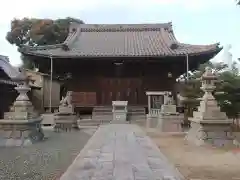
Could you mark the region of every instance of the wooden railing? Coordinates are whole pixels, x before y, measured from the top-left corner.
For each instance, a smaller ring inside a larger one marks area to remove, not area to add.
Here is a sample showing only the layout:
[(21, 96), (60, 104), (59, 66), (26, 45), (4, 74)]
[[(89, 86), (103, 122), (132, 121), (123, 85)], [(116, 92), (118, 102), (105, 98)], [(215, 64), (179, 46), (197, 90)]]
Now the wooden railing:
[(95, 106), (96, 104), (96, 92), (73, 92), (72, 97), (72, 103), (75, 107), (86, 106)]

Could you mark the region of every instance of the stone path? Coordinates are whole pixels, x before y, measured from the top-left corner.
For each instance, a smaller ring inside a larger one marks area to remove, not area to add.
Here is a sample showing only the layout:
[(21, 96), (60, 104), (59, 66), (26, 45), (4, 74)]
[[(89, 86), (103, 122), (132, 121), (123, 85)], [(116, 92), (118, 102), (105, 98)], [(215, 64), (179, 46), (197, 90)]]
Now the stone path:
[(145, 134), (137, 125), (127, 124), (111, 124), (107, 125), (104, 125), (99, 128), (78, 156), (73, 163), (59, 180), (182, 180), (184, 179), (178, 171), (171, 165), (168, 162), (164, 155), (160, 152), (158, 148)]

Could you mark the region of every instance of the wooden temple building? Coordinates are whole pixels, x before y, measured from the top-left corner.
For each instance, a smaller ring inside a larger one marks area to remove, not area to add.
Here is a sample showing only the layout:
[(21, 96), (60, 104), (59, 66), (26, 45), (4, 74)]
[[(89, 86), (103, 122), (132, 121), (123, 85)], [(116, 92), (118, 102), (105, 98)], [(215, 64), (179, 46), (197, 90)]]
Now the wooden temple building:
[(61, 44), (32, 47), (24, 46), (20, 48), (20, 52), (32, 60), (40, 72), (49, 74), (51, 70), (51, 61), (53, 75), (63, 77), (70, 74), (70, 78), (63, 83), (61, 89), (65, 88), (69, 91), (74, 91), (74, 96), (73, 101), (77, 107), (88, 108), (96, 106), (106, 106), (111, 105), (113, 100), (126, 100), (131, 106), (142, 106), (147, 107), (148, 103), (146, 91), (175, 91), (176, 78), (186, 72), (188, 66), (189, 70), (196, 69), (199, 65), (208, 61), (216, 55), (221, 49), (218, 44), (204, 45), (194, 45), (182, 43), (177, 40), (174, 34), (171, 23), (155, 24), (78, 24), (74, 23), (70, 26), (68, 38)]
[(9, 62), (9, 61), (8, 57), (0, 55), (0, 119), (3, 118), (4, 112), (5, 112), (9, 111), (9, 107), (10, 107), (17, 96), (17, 93), (15, 89), (14, 88), (17, 84), (16, 82), (12, 81), (12, 77), (14, 77), (18, 75), (18, 70), (12, 66), (11, 65)]

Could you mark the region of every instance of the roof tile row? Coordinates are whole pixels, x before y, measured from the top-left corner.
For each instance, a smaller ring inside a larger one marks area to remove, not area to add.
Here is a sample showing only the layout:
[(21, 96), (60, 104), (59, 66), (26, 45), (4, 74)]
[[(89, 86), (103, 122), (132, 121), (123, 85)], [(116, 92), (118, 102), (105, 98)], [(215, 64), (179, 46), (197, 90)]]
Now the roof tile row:
[(180, 43), (176, 39), (173, 32), (171, 23), (165, 23), (161, 24), (105, 24), (107, 25), (101, 24), (97, 25), (91, 24), (71, 24), (69, 36), (63, 44), (37, 47), (23, 47), (21, 50), (22, 53), (44, 56), (71, 57), (100, 57), (133, 56), (173, 56), (179, 56), (189, 54), (216, 53), (220, 51), (219, 44), (205, 45), (193, 45)]

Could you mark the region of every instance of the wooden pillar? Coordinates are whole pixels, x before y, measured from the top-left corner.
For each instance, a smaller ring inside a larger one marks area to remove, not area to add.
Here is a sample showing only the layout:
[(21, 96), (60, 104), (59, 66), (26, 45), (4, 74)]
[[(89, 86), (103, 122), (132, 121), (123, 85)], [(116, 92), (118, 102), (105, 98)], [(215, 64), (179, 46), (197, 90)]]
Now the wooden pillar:
[(150, 113), (151, 107), (151, 95), (147, 95), (148, 97), (148, 113)]

